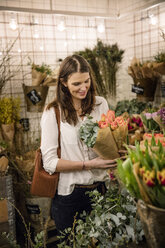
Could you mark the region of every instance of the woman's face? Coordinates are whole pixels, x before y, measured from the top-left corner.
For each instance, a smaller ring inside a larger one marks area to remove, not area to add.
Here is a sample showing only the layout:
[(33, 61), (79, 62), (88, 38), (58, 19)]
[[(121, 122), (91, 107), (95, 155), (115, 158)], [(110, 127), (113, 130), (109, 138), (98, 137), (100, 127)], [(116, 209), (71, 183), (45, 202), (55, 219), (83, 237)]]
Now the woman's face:
[(91, 83), (91, 81), (89, 73), (87, 72), (83, 73), (78, 72), (71, 74), (71, 75), (68, 80), (66, 84), (65, 82), (65, 86), (68, 87), (68, 91), (69, 90), (72, 97), (73, 101), (76, 100), (81, 100), (85, 98), (90, 87)]

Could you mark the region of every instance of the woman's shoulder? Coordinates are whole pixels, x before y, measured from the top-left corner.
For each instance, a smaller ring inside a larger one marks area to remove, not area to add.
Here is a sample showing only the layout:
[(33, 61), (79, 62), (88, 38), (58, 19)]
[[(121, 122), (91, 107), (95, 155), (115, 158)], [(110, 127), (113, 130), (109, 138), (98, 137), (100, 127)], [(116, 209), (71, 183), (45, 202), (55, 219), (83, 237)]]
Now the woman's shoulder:
[(107, 103), (106, 99), (104, 97), (100, 96), (96, 96), (96, 104), (98, 104)]

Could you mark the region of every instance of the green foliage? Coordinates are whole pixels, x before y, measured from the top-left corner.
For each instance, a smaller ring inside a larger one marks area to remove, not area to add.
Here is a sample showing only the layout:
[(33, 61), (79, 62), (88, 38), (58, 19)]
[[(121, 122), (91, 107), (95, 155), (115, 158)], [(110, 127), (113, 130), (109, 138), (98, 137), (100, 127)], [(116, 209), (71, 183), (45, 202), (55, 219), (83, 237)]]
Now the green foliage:
[(15, 248), (21, 248), (16, 242), (16, 240), (14, 240), (13, 235), (10, 233), (2, 232), (4, 233), (0, 233), (1, 239), (5, 241), (5, 244), (7, 242), (8, 244), (9, 245), (4, 247)]
[(76, 53), (84, 57), (89, 63), (93, 71), (96, 80), (97, 94), (103, 96), (109, 101), (109, 97), (111, 96), (115, 97), (116, 95), (116, 73), (118, 69), (118, 64), (121, 63), (123, 57), (124, 51), (125, 50), (119, 49), (117, 44), (109, 45), (105, 44), (100, 40), (98, 40), (96, 46), (92, 49), (86, 49), (82, 51)]
[(124, 100), (117, 102), (116, 108), (115, 110), (116, 116), (120, 116), (121, 115), (125, 112), (128, 112), (129, 115), (135, 114), (139, 114), (143, 111), (148, 107), (151, 107), (151, 104), (149, 103), (139, 102), (135, 99), (131, 99), (133, 100), (128, 101), (130, 100)]
[(145, 130), (148, 132), (156, 131), (160, 131), (160, 127), (158, 123), (153, 119), (152, 114), (153, 113), (155, 113), (155, 110), (148, 109), (148, 110), (145, 111), (147, 112), (143, 112), (141, 113), (141, 117), (144, 127), (145, 125)]
[(3, 124), (9, 124), (14, 123), (18, 121), (19, 121), (20, 117), (20, 98), (5, 97), (0, 99), (0, 123)]
[(51, 75), (52, 74), (52, 70), (51, 70), (50, 66), (44, 63), (43, 63), (40, 65), (35, 65), (33, 62), (32, 67), (32, 69), (34, 69), (39, 72), (44, 73), (48, 74), (46, 75)]
[[(143, 234), (142, 228), (139, 219), (135, 220), (136, 212), (136, 206), (132, 197), (128, 193), (124, 188), (119, 193), (118, 185), (110, 186), (104, 197), (96, 190), (88, 193), (92, 201), (92, 210), (89, 216), (84, 212), (79, 220), (74, 223), (73, 228), (69, 228), (65, 230), (61, 237), (65, 237), (67, 234), (67, 241), (66, 239), (58, 245), (58, 248), (68, 247), (83, 248), (91, 247), (100, 248), (112, 248), (119, 247), (122, 245), (127, 245), (129, 241), (138, 241), (142, 240)], [(136, 226), (136, 234), (135, 232), (134, 227)]]
[[(144, 196), (144, 192), (146, 193), (150, 201), (153, 205), (158, 207), (165, 208), (165, 199), (164, 195), (165, 191), (164, 182), (165, 160), (165, 150), (160, 142), (156, 143), (154, 136), (153, 136), (151, 141), (151, 145), (149, 145), (147, 139), (145, 142), (145, 149), (143, 152), (140, 148), (140, 144), (136, 143), (136, 149), (134, 150), (128, 148), (128, 157), (126, 161), (118, 161), (118, 165), (117, 169), (118, 171), (118, 175), (128, 190), (138, 199), (143, 199), (145, 202)], [(138, 164), (138, 168), (137, 175), (139, 179), (140, 185), (141, 183), (141, 188), (139, 188), (139, 183), (136, 182), (135, 177), (133, 172), (134, 164)]]
[(92, 121), (92, 118), (94, 117), (88, 116), (88, 118), (84, 121), (79, 130), (80, 139), (88, 146), (86, 147), (93, 147), (96, 141), (97, 135), (99, 128), (98, 124), (97, 123)]
[(163, 62), (165, 62), (165, 52), (159, 52), (158, 54), (154, 56), (154, 60), (158, 63)]
[(141, 196), (139, 190), (138, 185), (132, 170), (133, 165), (131, 159), (128, 157), (124, 162), (120, 160), (118, 160), (117, 165), (117, 175), (120, 179), (123, 184), (124, 184), (131, 194), (133, 196), (137, 199), (141, 198)]

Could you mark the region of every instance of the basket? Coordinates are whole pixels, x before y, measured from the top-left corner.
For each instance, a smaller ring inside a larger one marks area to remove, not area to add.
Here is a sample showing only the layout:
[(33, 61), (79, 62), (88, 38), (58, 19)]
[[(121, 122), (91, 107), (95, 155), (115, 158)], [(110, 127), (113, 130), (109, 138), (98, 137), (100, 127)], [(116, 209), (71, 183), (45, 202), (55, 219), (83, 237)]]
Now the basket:
[(139, 200), (137, 204), (137, 210), (141, 220), (143, 227), (144, 232), (148, 246), (150, 248), (163, 248), (165, 243), (164, 229), (165, 225), (165, 209), (162, 209), (145, 203), (144, 201), (140, 200)]

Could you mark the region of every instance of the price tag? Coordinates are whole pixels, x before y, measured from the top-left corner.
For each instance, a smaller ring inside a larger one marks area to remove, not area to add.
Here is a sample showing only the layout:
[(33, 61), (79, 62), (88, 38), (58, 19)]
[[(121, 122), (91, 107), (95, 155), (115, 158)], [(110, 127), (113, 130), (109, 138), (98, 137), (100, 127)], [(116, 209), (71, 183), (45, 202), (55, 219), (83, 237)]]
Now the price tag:
[(35, 105), (39, 102), (41, 101), (41, 97), (34, 88), (33, 90), (32, 90), (28, 93), (27, 94), (27, 95), (31, 102)]
[(21, 125), (22, 124), (24, 132), (25, 131), (29, 131), (29, 119), (27, 118), (23, 118), (21, 119), (20, 120)]
[(38, 205), (36, 205), (26, 204), (27, 210), (29, 213), (30, 214), (40, 214), (40, 209)]
[(133, 85), (132, 86), (132, 92), (137, 93), (135, 94), (143, 95), (144, 91), (144, 88), (139, 86)]

